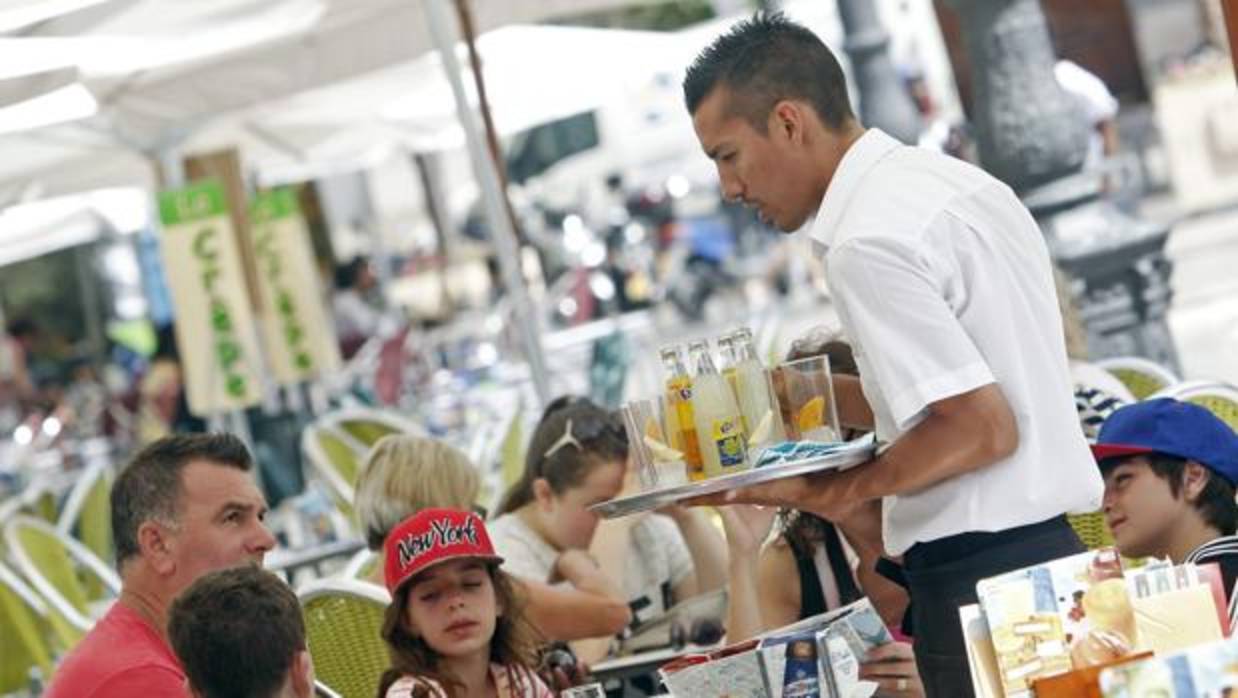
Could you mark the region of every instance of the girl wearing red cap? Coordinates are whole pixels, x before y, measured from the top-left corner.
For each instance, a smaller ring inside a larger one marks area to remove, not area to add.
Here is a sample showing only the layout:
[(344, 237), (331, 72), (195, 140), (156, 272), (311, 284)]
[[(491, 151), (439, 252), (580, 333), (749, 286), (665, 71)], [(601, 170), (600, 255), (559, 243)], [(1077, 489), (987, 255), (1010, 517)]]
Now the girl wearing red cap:
[(552, 698), (553, 694), (535, 672), (536, 644), (534, 633), (526, 621), (511, 580), (500, 568), (503, 559), (496, 555), (482, 520), (476, 514), (449, 509), (426, 509), (409, 518), (393, 530), (384, 544), (385, 580), (393, 599), (386, 613), (381, 634), (388, 644), (392, 665), (380, 683), (379, 698)]

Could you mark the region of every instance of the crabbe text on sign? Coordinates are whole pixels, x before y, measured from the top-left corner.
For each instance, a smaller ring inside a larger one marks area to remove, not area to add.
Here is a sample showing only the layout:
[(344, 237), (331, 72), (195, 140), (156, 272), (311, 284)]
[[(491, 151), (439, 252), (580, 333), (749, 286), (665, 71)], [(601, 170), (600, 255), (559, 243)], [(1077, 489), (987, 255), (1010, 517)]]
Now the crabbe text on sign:
[(285, 340), (292, 353), (294, 364), (298, 369), (309, 370), (313, 368), (313, 359), (305, 344), (306, 338), (293, 296), (282, 282), (283, 276), (283, 266), (275, 248), (274, 229), (270, 224), (257, 227), (255, 234), (255, 250), (261, 262), (263, 271), (275, 294), (275, 303)]
[(245, 375), (236, 369), (242, 355), (231, 312), (223, 296), (217, 293), (217, 283), (221, 274), (216, 243), (217, 230), (209, 225), (200, 229), (195, 235), (192, 248), (194, 255), (201, 263), (201, 279), (203, 287), (208, 295), (210, 312), (210, 324), (213, 330), (215, 354), (217, 361), (224, 371), (224, 386), (229, 395), (240, 397), (246, 394)]

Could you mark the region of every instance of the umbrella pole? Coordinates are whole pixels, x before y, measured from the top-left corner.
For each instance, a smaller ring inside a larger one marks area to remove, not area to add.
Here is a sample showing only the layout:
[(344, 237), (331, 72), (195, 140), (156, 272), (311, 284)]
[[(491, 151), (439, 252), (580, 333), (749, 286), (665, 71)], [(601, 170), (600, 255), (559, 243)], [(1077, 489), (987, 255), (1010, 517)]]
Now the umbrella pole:
[(1238, 74), (1238, 0), (1222, 0), (1222, 9), (1231, 51), (1231, 58), (1235, 68), (1236, 74)]
[(505, 162), (490, 108), (479, 52), (476, 47), (476, 36), (469, 0), (454, 0), (460, 28), (469, 56), (469, 61), (478, 98), (478, 107), (481, 117), (491, 158), (495, 166), (503, 195), (503, 203), (518, 239), (521, 232), (515, 224), (516, 219), (510, 205), (510, 200), (506, 195), (508, 182)]
[[(520, 253), (510, 209), (502, 183), (501, 168), (494, 158), (497, 136), (493, 140), (491, 157), (487, 158), (482, 139), (483, 130), (469, 105), (461, 77), (461, 67), (455, 55), (454, 38), (459, 35), (448, 10), (448, 0), (421, 0), (426, 10), (430, 30), (449, 80), (468, 148), (473, 169), (483, 196), (485, 215), (490, 228), (507, 290), (514, 310), (516, 330), (520, 335), (537, 400), (543, 405), (549, 400), (549, 390), (540, 332), (541, 323), (533, 310), (521, 272)], [(474, 76), (480, 86), (482, 78), (479, 72)]]

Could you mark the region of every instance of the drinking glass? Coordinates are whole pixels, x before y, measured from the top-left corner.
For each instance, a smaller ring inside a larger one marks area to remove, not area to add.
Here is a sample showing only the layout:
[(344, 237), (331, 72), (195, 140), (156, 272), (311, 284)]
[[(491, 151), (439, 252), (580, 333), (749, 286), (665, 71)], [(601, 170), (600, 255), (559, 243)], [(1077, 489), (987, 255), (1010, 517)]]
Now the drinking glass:
[(828, 358), (824, 356), (814, 356), (780, 364), (773, 372), (773, 383), (786, 430), (791, 440), (805, 440), (831, 442), (839, 440), (840, 429)]

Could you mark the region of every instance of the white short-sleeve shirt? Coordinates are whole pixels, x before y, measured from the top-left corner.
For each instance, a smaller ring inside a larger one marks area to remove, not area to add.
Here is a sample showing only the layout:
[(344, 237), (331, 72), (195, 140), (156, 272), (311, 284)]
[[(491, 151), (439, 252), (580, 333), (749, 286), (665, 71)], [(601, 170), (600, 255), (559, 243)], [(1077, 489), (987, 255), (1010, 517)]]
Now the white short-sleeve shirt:
[[(672, 599), (671, 589), (695, 572), (691, 554), (679, 529), (670, 518), (660, 515), (647, 515), (632, 527), (626, 565), (621, 583), (633, 613), (633, 627), (663, 615), (670, 604), (683, 599)], [(486, 525), (497, 553), (504, 558), (503, 569), (516, 576), (541, 582), (550, 581), (559, 552), (533, 530), (517, 514), (503, 514)]]
[(844, 329), (852, 343), (865, 395), (874, 410), (878, 442), (891, 443), (917, 425), (932, 403), (993, 383), (998, 383), (1018, 422), (1019, 445), (1012, 457), (921, 490), (885, 498), (883, 507), (885, 548), (891, 554), (900, 555), (913, 545), (969, 531), (997, 531), (1042, 521), (1067, 512), (1098, 509), (1104, 487), (1079, 425), (1048, 251), (1039, 228), (1009, 187), (972, 165), (925, 149), (904, 146), (883, 132), (872, 128), (846, 152), (824, 197), (810, 235), (825, 251), (827, 280)]

